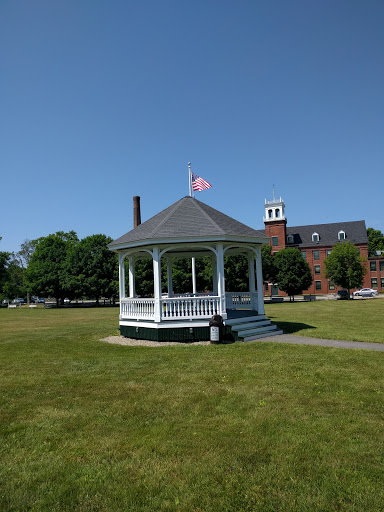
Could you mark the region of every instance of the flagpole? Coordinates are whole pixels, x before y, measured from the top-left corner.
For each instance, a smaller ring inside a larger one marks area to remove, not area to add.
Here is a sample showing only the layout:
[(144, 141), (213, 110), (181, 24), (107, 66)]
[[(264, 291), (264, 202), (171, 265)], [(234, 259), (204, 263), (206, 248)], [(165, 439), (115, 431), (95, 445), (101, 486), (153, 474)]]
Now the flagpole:
[[(192, 257), (191, 268), (192, 266), (192, 290), (193, 296), (196, 296), (196, 276), (195, 261), (195, 257)], [(189, 174), (189, 196), (192, 197), (192, 181), (191, 168), (191, 164), (192, 163), (188, 162)]]
[(189, 176), (189, 196), (192, 197), (191, 179), (191, 164), (192, 163), (188, 162)]

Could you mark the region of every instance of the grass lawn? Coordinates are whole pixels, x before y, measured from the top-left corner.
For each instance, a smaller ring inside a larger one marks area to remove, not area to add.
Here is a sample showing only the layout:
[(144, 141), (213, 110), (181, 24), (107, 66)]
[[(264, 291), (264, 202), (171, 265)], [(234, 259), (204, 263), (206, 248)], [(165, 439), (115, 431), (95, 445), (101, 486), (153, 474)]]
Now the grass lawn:
[[(375, 352), (259, 343), (151, 348), (111, 345), (98, 341), (102, 337), (117, 333), (118, 308), (70, 310), (0, 310), (0, 454), (0, 511), (294, 511), (382, 511), (384, 500), (383, 476), (384, 464), (384, 389), (383, 375), (384, 353)], [(315, 313), (305, 316), (303, 306), (317, 306), (326, 319), (329, 313), (320, 303), (269, 306), (267, 313), (281, 321), (318, 327)], [(343, 312), (344, 304), (332, 302), (337, 311)], [(381, 301), (368, 301), (373, 308)]]
[(328, 300), (313, 302), (284, 303), (266, 304), (266, 316), (276, 323), (287, 333), (303, 336), (331, 339), (372, 342), (379, 342), (384, 343), (384, 298), (375, 299), (340, 301)]

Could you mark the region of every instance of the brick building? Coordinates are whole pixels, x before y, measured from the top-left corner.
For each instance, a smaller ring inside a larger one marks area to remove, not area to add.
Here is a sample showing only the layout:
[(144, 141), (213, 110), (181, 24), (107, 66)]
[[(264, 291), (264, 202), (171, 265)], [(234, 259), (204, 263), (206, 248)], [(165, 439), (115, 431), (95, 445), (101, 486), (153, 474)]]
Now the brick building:
[[(288, 227), (285, 215), (285, 205), (282, 199), (274, 199), (270, 201), (265, 200), (265, 215), (264, 219), (265, 229), (265, 234), (271, 238), (272, 251), (277, 252), (282, 249), (290, 247), (299, 249), (312, 270), (313, 284), (303, 293), (318, 294), (336, 293), (338, 287), (333, 283), (324, 277), (325, 266), (324, 261), (337, 243), (349, 241), (360, 249), (360, 255), (367, 258), (366, 262), (367, 272), (364, 278), (363, 287), (372, 288), (384, 292), (384, 254), (379, 254), (375, 257), (368, 257), (368, 239), (365, 221), (355, 221)], [(266, 288), (265, 293), (269, 295), (286, 295), (270, 283)]]

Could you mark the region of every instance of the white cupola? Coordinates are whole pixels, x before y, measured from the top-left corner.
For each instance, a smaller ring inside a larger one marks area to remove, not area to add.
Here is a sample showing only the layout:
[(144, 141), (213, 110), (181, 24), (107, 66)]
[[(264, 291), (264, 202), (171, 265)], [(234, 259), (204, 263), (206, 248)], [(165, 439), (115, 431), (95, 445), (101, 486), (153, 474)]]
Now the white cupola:
[(265, 213), (264, 222), (281, 221), (286, 220), (285, 213), (284, 208), (285, 210), (285, 205), (281, 197), (277, 200), (275, 197), (274, 187), (273, 189), (273, 199), (269, 201), (265, 199)]

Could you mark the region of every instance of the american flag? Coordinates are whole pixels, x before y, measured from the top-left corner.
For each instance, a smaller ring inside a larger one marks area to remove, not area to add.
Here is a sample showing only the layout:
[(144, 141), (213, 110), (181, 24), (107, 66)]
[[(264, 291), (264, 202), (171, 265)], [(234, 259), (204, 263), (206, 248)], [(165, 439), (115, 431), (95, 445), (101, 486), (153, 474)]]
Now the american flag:
[(192, 178), (192, 187), (193, 191), (201, 191), (205, 189), (208, 189), (212, 187), (212, 185), (202, 178), (198, 176), (192, 172), (191, 174)]

